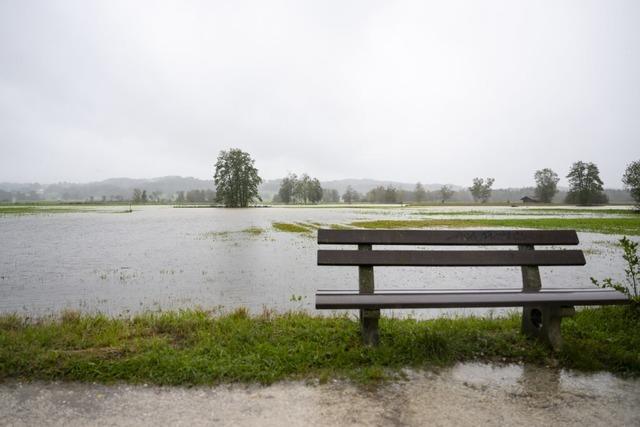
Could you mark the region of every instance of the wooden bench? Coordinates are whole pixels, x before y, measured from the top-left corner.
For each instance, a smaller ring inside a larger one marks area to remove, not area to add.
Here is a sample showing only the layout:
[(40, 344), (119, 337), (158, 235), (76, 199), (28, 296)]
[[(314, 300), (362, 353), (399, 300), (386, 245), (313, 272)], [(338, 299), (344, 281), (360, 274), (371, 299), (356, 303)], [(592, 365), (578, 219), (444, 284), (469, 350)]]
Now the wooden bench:
[[(379, 340), (378, 323), (380, 309), (451, 308), (476, 307), (523, 307), (522, 332), (528, 336), (540, 339), (559, 351), (562, 344), (560, 329), (561, 318), (575, 314), (574, 306), (620, 304), (629, 303), (625, 295), (614, 290), (595, 288), (564, 288), (542, 289), (539, 266), (582, 266), (586, 263), (582, 250), (535, 250), (534, 245), (575, 245), (579, 243), (577, 233), (572, 230), (358, 230), (335, 230), (319, 229), (318, 234), (318, 245), (357, 245), (358, 250), (318, 250), (318, 266), (359, 266), (359, 290), (319, 290), (316, 295), (316, 309), (359, 309), (362, 337), (365, 344), (376, 345)], [(385, 266), (473, 267), (519, 266), (522, 272), (522, 289), (464, 289), (378, 290), (374, 289), (374, 267)], [(517, 246), (518, 250), (372, 250), (373, 245), (468, 246)]]

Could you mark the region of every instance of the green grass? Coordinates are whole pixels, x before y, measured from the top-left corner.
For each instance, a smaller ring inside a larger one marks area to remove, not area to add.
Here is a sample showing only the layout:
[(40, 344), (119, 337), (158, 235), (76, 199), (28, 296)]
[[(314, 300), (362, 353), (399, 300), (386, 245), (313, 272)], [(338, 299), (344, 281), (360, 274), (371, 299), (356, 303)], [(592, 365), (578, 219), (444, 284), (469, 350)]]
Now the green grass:
[(312, 230), (310, 226), (302, 225), (298, 223), (293, 223), (273, 222), (272, 224), (273, 228), (279, 231), (285, 232), (296, 233), (310, 233)]
[(55, 206), (0, 206), (0, 215), (18, 215), (37, 214), (60, 213), (89, 212), (92, 210), (87, 209), (67, 207)]
[(563, 321), (563, 334), (566, 340), (565, 351), (555, 353), (538, 343), (524, 338), (519, 332), (519, 316), (515, 314), (504, 318), (460, 317), (420, 321), (409, 319), (380, 319), (381, 345), (375, 348), (363, 346), (360, 341), (358, 321), (345, 316), (324, 318), (295, 313), (276, 315), (268, 312), (253, 318), (244, 310), (221, 316), (198, 310), (144, 314), (129, 318), (111, 318), (101, 315), (81, 315), (69, 311), (60, 318), (34, 321), (13, 315), (0, 316), (0, 379), (45, 380), (64, 380), (194, 385), (233, 382), (253, 382), (270, 383), (278, 380), (316, 378), (322, 381), (332, 378), (349, 378), (359, 382), (368, 382), (400, 376), (403, 368), (425, 369), (450, 365), (458, 361), (523, 362), (542, 364), (554, 359), (563, 367), (585, 370), (603, 370), (637, 376), (640, 372), (640, 314), (629, 306), (581, 310), (576, 317)]
[(486, 210), (450, 211), (442, 211), (420, 210), (412, 213), (412, 215), (421, 216), (482, 216), (486, 215), (497, 216), (532, 216), (536, 215), (543, 216), (570, 215), (620, 215), (629, 216), (638, 218), (637, 211), (625, 209), (575, 209), (569, 208), (565, 209), (551, 208), (522, 208), (496, 211)]
[(554, 218), (532, 219), (436, 219), (410, 220), (389, 220), (357, 221), (349, 224), (356, 227), (375, 229), (416, 228), (443, 227), (452, 228), (485, 227), (505, 227), (545, 229), (574, 229), (581, 231), (607, 234), (632, 235), (640, 235), (640, 217), (636, 218)]

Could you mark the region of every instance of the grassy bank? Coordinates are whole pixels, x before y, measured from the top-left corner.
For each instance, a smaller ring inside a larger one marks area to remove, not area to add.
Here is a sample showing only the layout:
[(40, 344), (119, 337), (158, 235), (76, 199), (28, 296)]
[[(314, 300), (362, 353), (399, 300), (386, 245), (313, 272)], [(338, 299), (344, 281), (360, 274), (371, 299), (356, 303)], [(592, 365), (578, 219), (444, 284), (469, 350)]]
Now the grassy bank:
[(531, 219), (431, 219), (409, 220), (387, 220), (357, 221), (349, 224), (356, 227), (374, 229), (415, 228), (443, 227), (452, 228), (489, 227), (533, 228), (538, 229), (574, 229), (581, 231), (608, 234), (631, 235), (640, 235), (640, 217), (627, 217), (623, 218), (553, 218)]
[(397, 374), (405, 367), (426, 368), (448, 365), (460, 361), (528, 362), (538, 364), (557, 363), (561, 366), (583, 370), (603, 370), (634, 375), (640, 374), (640, 314), (626, 306), (581, 310), (575, 318), (563, 321), (563, 333), (566, 340), (565, 351), (556, 354), (519, 334), (519, 315), (502, 318), (443, 318), (425, 321), (390, 319), (381, 319), (381, 346), (370, 349), (360, 344), (358, 322), (346, 317), (313, 317), (302, 314), (263, 315), (251, 318), (243, 309), (224, 316), (215, 316), (203, 311), (190, 311), (146, 314), (128, 319), (66, 313), (60, 318), (32, 322), (16, 316), (0, 316), (0, 378), (95, 381), (104, 382), (119, 381), (162, 384), (210, 384), (224, 382), (257, 382), (268, 383), (285, 378), (320, 378), (345, 377), (364, 382), (373, 381)]
[(71, 205), (49, 206), (25, 206), (18, 205), (4, 206), (0, 205), (0, 216), (9, 215), (24, 215), (47, 214), (81, 213), (91, 212), (92, 213), (126, 213), (131, 211), (120, 206), (108, 206), (106, 205), (102, 207), (92, 206), (75, 206)]
[(297, 223), (293, 223), (273, 222), (272, 225), (275, 230), (283, 232), (296, 233), (310, 233), (315, 229), (310, 226), (305, 224)]

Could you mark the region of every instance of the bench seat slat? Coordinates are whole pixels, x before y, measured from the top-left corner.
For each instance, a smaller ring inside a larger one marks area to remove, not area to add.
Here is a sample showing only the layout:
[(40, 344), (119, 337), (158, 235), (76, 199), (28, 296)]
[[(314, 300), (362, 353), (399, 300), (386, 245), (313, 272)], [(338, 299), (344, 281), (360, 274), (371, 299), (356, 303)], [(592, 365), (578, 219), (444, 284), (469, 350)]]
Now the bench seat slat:
[(351, 266), (365, 265), (370, 266), (458, 266), (476, 266), (480, 267), (497, 266), (549, 266), (572, 265), (585, 265), (586, 261), (581, 250), (542, 250), (528, 251), (506, 250), (499, 251), (495, 250), (482, 251), (476, 250), (465, 251), (455, 250), (429, 250), (425, 251), (409, 250), (375, 250), (371, 251), (349, 250), (318, 250), (318, 265)]
[(580, 289), (569, 292), (549, 292), (545, 290), (534, 292), (513, 291), (509, 292), (453, 292), (447, 293), (426, 291), (411, 293), (391, 293), (359, 294), (354, 290), (350, 295), (342, 292), (331, 294), (325, 292), (316, 294), (316, 309), (363, 309), (458, 308), (491, 307), (516, 307), (543, 304), (552, 304), (564, 306), (627, 304), (628, 300), (625, 295), (614, 290), (602, 290), (594, 292), (590, 289)]
[(575, 245), (579, 243), (577, 234), (575, 230), (339, 230), (319, 229), (318, 234), (318, 244), (359, 244), (392, 245), (485, 245)]
[[(435, 289), (431, 288), (427, 289), (376, 289), (374, 294), (419, 294), (423, 293), (432, 294), (445, 294), (466, 293), (470, 292), (479, 293), (503, 293), (526, 292), (519, 288), (515, 289), (511, 288), (489, 288), (485, 289), (479, 288), (475, 288), (471, 289), (467, 288), (454, 289), (450, 288), (444, 289)], [(613, 291), (610, 289), (597, 288), (547, 288), (536, 291), (529, 291), (532, 292), (559, 293), (575, 292), (608, 293)], [(316, 291), (316, 295), (350, 295), (359, 294), (359, 290), (347, 289), (343, 290), (331, 289), (322, 289)]]

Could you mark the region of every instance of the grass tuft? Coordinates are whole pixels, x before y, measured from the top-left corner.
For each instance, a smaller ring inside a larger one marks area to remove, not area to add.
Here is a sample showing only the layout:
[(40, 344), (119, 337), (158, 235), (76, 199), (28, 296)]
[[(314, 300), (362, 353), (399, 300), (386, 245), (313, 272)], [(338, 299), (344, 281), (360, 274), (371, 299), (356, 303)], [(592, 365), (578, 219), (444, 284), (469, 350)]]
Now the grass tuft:
[(580, 310), (574, 318), (563, 321), (564, 350), (556, 354), (534, 341), (528, 340), (519, 333), (520, 319), (518, 314), (497, 318), (464, 317), (427, 320), (384, 318), (380, 320), (381, 345), (372, 349), (361, 344), (358, 321), (346, 316), (316, 317), (294, 312), (281, 314), (268, 312), (252, 317), (245, 308), (221, 316), (201, 310), (141, 314), (131, 318), (116, 318), (67, 312), (60, 316), (34, 321), (14, 315), (0, 315), (0, 380), (11, 378), (26, 380), (64, 380), (194, 385), (233, 382), (259, 382), (267, 384), (282, 379), (318, 378), (322, 383), (332, 378), (348, 378), (364, 383), (401, 376), (404, 368), (429, 368), (449, 365), (459, 361), (527, 362), (539, 365), (555, 358), (561, 366), (588, 371), (601, 370), (640, 376), (640, 315), (637, 308), (619, 306)]
[(252, 226), (254, 227), (250, 227), (243, 230), (241, 231), (244, 233), (256, 236), (259, 235), (260, 235), (266, 231), (263, 229), (264, 228)]
[(310, 228), (297, 223), (291, 223), (273, 222), (273, 228), (279, 231), (285, 232), (296, 233), (309, 233), (312, 231)]

